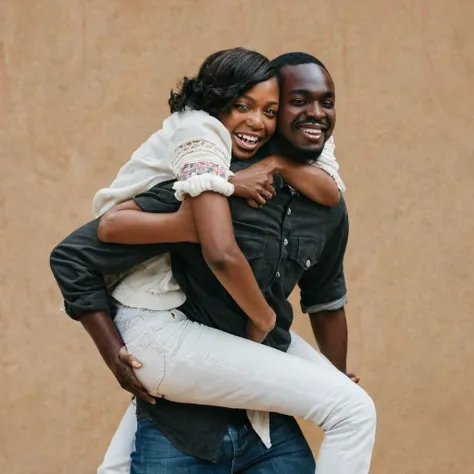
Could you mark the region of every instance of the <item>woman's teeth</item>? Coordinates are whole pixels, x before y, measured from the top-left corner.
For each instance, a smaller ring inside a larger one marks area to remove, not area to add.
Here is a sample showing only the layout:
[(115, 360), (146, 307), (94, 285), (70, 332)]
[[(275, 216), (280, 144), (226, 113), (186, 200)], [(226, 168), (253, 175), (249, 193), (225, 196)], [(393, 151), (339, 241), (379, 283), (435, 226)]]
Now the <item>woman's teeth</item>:
[(244, 134), (236, 134), (240, 139), (251, 144), (253, 144), (259, 141), (259, 139), (258, 137)]

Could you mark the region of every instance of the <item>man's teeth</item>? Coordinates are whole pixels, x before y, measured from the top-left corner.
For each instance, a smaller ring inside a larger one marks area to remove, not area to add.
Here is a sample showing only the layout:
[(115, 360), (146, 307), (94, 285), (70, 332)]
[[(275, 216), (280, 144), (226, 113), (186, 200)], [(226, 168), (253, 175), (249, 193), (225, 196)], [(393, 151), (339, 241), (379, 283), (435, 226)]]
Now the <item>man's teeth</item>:
[(238, 137), (242, 140), (252, 143), (256, 143), (259, 139), (259, 138), (254, 136), (243, 134), (237, 134)]
[(323, 132), (321, 130), (317, 129), (309, 129), (301, 128), (301, 130), (305, 133), (307, 133), (313, 135), (319, 135)]

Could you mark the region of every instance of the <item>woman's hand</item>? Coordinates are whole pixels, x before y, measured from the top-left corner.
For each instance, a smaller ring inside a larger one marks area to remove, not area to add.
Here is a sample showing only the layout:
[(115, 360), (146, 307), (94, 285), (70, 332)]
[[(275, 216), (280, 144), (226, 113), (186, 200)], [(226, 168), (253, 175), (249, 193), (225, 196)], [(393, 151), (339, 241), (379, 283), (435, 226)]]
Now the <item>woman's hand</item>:
[(263, 330), (256, 325), (250, 318), (247, 322), (246, 332), (247, 334), (247, 338), (252, 341), (259, 343), (263, 342), (266, 338), (270, 331), (268, 330)]
[(276, 168), (276, 161), (274, 156), (264, 159), (252, 165), (247, 168), (236, 173), (228, 181), (235, 186), (234, 195), (246, 199), (248, 204), (255, 208), (261, 207), (274, 196), (275, 192), (273, 185), (273, 174)]

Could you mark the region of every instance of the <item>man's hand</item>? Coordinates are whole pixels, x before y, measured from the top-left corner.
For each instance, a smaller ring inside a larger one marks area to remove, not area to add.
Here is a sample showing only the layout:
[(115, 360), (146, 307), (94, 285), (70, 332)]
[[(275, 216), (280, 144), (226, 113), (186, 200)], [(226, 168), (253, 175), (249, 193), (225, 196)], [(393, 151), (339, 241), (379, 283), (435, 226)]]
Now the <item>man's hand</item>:
[(116, 358), (108, 362), (108, 365), (110, 369), (123, 389), (144, 400), (155, 405), (156, 401), (146, 390), (136, 377), (133, 369), (139, 369), (142, 367), (142, 363), (135, 358), (135, 357), (128, 352), (126, 346), (122, 346), (119, 351)]
[(360, 380), (360, 376), (356, 375), (352, 373), (348, 373), (346, 374), (354, 383), (358, 384)]
[(248, 204), (255, 208), (261, 207), (274, 196), (275, 192), (273, 185), (273, 174), (276, 170), (277, 166), (276, 161), (276, 157), (272, 156), (259, 161), (244, 170), (238, 171), (235, 175), (230, 178), (229, 182), (234, 185), (235, 190), (233, 194), (246, 200)]
[(95, 343), (104, 361), (116, 378), (122, 388), (136, 396), (155, 405), (155, 400), (146, 390), (136, 377), (132, 368), (138, 369), (142, 367), (141, 362), (128, 353), (127, 349), (111, 318), (107, 312), (103, 311), (86, 312), (80, 319), (80, 321)]

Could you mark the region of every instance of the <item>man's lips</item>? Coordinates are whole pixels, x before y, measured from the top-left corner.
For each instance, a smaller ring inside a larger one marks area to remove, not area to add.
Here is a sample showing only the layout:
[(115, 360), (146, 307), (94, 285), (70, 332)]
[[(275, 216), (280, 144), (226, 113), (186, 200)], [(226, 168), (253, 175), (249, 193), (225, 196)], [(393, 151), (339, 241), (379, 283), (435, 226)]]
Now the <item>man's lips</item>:
[(305, 136), (309, 139), (313, 141), (318, 141), (328, 129), (328, 127), (321, 124), (313, 123), (301, 123), (294, 126), (299, 131), (303, 132)]

